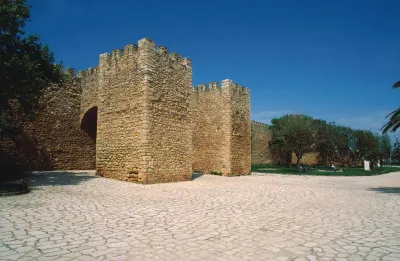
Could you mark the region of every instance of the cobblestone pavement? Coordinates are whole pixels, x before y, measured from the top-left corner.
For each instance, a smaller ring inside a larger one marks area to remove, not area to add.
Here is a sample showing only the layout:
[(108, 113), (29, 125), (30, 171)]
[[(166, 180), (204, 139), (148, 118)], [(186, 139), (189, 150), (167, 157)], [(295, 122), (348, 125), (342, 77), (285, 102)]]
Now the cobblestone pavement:
[(197, 178), (193, 181), (168, 184), (140, 185), (102, 178), (94, 177), (92, 172), (59, 172), (45, 174), (39, 173), (32, 176), (33, 190), (30, 194), (0, 198), (0, 260), (339, 260), (400, 260), (400, 172), (374, 177), (319, 177), (276, 175), (237, 177), (232, 178), (206, 175)]

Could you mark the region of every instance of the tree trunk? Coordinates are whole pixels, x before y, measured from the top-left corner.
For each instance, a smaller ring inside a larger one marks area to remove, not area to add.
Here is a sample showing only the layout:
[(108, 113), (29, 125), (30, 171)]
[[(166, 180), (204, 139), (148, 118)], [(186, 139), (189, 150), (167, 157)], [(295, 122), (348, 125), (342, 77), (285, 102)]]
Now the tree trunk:
[(328, 158), (325, 154), (322, 158), (322, 162), (320, 164), (324, 166), (327, 165), (328, 159)]
[(290, 152), (285, 152), (286, 163), (288, 168), (291, 168), (292, 166), (292, 153)]
[(300, 167), (302, 156), (300, 153), (296, 153), (297, 161), (297, 167), (299, 170)]

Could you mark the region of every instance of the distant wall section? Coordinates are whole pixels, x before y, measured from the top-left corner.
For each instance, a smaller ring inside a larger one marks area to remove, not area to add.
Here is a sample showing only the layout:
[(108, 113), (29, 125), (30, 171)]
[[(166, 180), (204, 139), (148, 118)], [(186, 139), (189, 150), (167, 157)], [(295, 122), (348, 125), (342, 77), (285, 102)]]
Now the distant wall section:
[(251, 121), (251, 148), (252, 164), (269, 164), (273, 162), (271, 153), (269, 149), (269, 141), (272, 139), (271, 132), (268, 125), (257, 121)]
[[(318, 163), (318, 153), (314, 152), (310, 152), (312, 153), (305, 153), (302, 158), (301, 161), (302, 164), (307, 165), (314, 165)], [(295, 154), (293, 152), (292, 157), (292, 164), (297, 164), (297, 158)]]

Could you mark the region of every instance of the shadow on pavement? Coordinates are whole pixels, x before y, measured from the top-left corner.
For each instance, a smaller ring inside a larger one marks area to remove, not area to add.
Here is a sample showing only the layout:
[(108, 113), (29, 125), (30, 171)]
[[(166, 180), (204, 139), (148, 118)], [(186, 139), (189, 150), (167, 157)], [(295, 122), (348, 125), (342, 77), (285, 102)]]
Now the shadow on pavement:
[(70, 171), (53, 171), (51, 172), (35, 172), (28, 176), (27, 180), (32, 188), (36, 186), (54, 186), (73, 185), (77, 185), (92, 179), (96, 178), (96, 177), (93, 171), (88, 172), (78, 171), (80, 172)]
[(399, 194), (400, 196), (400, 187), (378, 187), (374, 188), (369, 188), (368, 191), (373, 191), (381, 193), (382, 193)]
[(194, 180), (204, 175), (203, 173), (193, 173), (192, 176), (192, 180)]

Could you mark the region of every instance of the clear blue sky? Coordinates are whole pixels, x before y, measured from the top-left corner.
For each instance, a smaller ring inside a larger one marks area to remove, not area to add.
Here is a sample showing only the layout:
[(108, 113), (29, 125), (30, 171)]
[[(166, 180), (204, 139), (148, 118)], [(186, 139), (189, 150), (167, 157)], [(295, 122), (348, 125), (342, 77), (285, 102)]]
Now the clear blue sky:
[(252, 118), (259, 121), (269, 123), (270, 119), (290, 112), (301, 113), (352, 127), (378, 131), (384, 122), (384, 116), (399, 106), (400, 90), (391, 90), (392, 83), (400, 79), (400, 0), (332, 0), (220, 1), (216, 0), (188, 1), (76, 0), (29, 0), (33, 7), (31, 21), (27, 28), (29, 32), (40, 34), (42, 41), (49, 44), (58, 61), (62, 60), (66, 66), (82, 70), (97, 65), (99, 54), (121, 48), (130, 43), (136, 44), (139, 39), (149, 37), (157, 43), (193, 60), (193, 84), (206, 83), (229, 78), (251, 89)]

